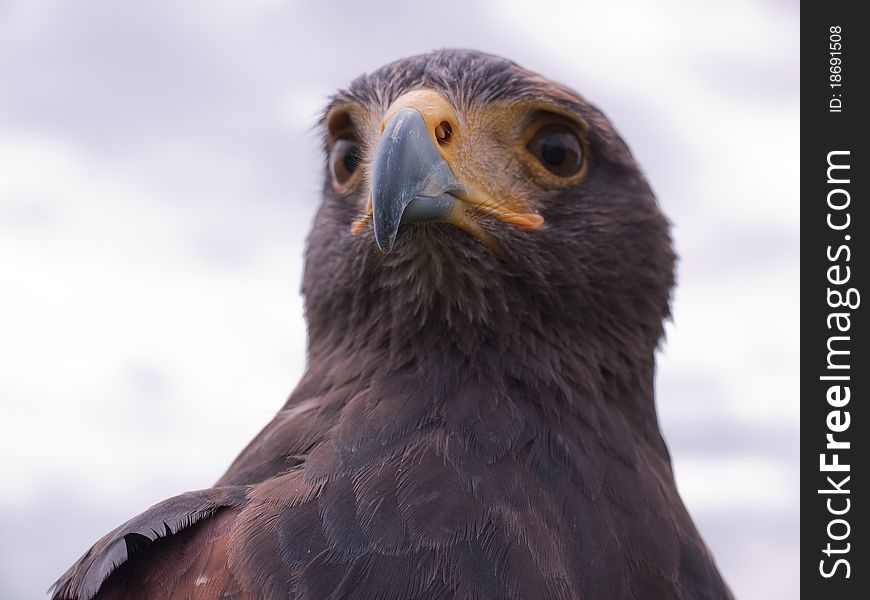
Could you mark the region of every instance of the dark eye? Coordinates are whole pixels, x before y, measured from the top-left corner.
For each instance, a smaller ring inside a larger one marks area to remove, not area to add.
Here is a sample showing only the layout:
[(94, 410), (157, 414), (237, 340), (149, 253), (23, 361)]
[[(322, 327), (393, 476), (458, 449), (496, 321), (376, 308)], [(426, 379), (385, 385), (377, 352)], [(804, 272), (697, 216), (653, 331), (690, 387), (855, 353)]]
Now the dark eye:
[(359, 143), (352, 139), (341, 138), (337, 140), (332, 149), (330, 156), (330, 166), (333, 178), (337, 184), (342, 185), (346, 183), (357, 169), (360, 163), (361, 157), (361, 148)]
[(540, 128), (534, 135), (527, 145), (528, 151), (549, 171), (555, 175), (566, 178), (574, 176), (580, 171), (583, 161), (582, 145), (576, 133), (569, 126), (558, 124), (549, 124)]

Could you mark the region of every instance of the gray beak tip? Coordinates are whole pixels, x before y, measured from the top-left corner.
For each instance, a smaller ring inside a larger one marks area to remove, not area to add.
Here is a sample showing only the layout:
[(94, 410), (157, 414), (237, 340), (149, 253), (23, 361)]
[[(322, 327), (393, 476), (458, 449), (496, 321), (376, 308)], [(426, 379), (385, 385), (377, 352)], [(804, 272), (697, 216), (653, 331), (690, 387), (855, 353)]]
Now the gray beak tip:
[(392, 249), (392, 241), (386, 240), (382, 240), (376, 237), (376, 242), (378, 247), (383, 254), (387, 254), (391, 253)]
[(389, 216), (380, 218), (376, 215), (374, 222), (374, 230), (375, 240), (379, 249), (385, 254), (391, 253), (398, 232), (400, 218), (389, 218)]

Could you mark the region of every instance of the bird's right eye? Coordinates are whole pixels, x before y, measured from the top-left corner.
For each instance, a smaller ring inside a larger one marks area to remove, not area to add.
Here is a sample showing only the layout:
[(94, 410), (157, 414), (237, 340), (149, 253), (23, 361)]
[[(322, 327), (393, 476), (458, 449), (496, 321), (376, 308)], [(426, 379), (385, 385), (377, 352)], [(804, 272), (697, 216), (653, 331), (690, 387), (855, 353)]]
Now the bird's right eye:
[(341, 138), (334, 143), (330, 156), (330, 167), (333, 178), (336, 184), (343, 187), (351, 178), (356, 171), (361, 161), (361, 148), (359, 143), (355, 139)]

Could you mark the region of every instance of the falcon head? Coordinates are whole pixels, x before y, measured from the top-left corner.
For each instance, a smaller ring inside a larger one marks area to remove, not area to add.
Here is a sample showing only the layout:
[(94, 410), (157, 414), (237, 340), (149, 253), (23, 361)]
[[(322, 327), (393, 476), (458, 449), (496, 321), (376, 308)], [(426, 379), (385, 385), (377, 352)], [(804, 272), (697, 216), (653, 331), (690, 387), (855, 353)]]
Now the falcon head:
[(534, 327), (539, 334), (555, 329), (562, 335), (572, 335), (575, 328), (587, 337), (599, 332), (648, 349), (656, 345), (668, 307), (674, 260), (667, 223), (633, 157), (606, 117), (576, 92), (499, 57), (468, 50), (442, 50), (394, 62), (359, 78), (334, 95), (322, 118), (325, 158), (323, 200), (310, 235), (303, 286), (311, 340), (337, 327), (385, 346), (437, 322), (471, 351), (497, 332)]

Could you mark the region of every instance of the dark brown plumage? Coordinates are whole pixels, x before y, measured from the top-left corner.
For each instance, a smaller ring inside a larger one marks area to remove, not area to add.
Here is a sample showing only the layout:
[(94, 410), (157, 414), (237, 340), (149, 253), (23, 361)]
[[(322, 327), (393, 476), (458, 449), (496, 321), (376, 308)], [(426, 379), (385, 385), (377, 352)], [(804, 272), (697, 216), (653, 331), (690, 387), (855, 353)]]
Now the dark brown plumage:
[[(676, 491), (667, 450), (658, 427), (653, 397), (654, 355), (668, 311), (674, 259), (667, 223), (631, 154), (605, 117), (576, 93), (497, 57), (470, 51), (440, 51), (403, 60), (361, 77), (335, 96), (323, 118), (326, 160), (323, 200), (308, 241), (303, 286), (309, 337), (307, 371), (282, 410), (246, 448), (215, 487), (164, 501), (105, 536), (56, 582), (53, 598), (414, 599), (528, 599), (532, 598), (723, 599), (731, 597)], [(423, 194), (417, 167), (440, 173), (442, 189)]]

